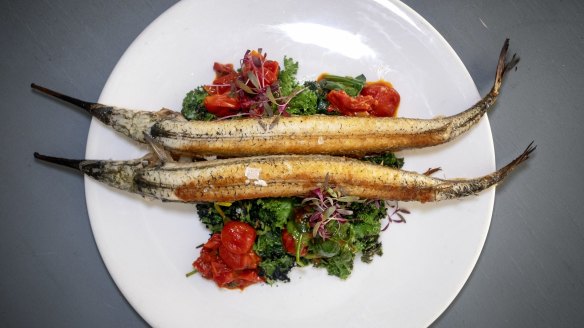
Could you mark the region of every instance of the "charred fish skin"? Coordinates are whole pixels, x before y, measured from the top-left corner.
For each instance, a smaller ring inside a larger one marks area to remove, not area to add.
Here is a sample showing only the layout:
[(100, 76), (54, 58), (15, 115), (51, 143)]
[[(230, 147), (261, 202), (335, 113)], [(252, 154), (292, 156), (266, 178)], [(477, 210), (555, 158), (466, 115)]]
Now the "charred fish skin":
[(274, 119), (270, 118), (260, 120), (249, 118), (219, 121), (188, 121), (179, 113), (164, 109), (157, 112), (137, 111), (82, 101), (34, 84), (31, 87), (82, 108), (113, 129), (139, 142), (145, 142), (144, 133), (149, 134), (172, 153), (190, 156), (215, 156), (227, 157), (290, 154), (322, 154), (359, 156), (367, 154), (433, 146), (448, 142), (472, 128), (495, 102), (499, 94), (503, 79), (507, 72), (516, 65), (519, 59), (514, 55), (510, 61), (506, 61), (509, 44), (508, 38), (504, 44), (498, 62), (494, 84), (490, 92), (472, 107), (454, 116), (430, 119), (322, 116), (278, 117), (278, 124), (272, 124)]
[[(268, 197), (306, 196), (317, 187), (321, 186), (327, 176), (329, 183), (341, 188), (345, 194), (367, 199), (378, 199), (404, 201), (431, 202), (464, 197), (476, 194), (500, 182), (515, 168), (529, 158), (535, 147), (530, 144), (520, 156), (506, 166), (491, 174), (474, 179), (440, 179), (417, 173), (390, 168), (349, 158), (324, 155), (280, 155), (224, 159), (184, 163), (161, 163), (149, 157), (131, 161), (90, 161), (70, 160), (39, 155), (34, 157), (50, 162), (75, 168), (99, 181), (116, 188), (165, 201), (192, 203), (205, 202), (232, 201)], [(73, 161), (74, 165), (68, 165)]]

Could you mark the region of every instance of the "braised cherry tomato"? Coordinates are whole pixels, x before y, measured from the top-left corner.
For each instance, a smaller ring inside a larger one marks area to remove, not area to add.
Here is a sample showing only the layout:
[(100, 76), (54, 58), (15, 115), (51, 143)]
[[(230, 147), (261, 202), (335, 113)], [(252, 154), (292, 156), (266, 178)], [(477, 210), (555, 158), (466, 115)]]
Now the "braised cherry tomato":
[[(285, 229), (282, 233), (282, 239), (283, 245), (287, 253), (294, 255), (296, 254), (296, 242), (293, 236), (286, 230)], [(305, 256), (308, 252), (308, 250), (307, 246), (305, 246), (301, 249), (300, 254), (301, 256)]]
[(216, 75), (216, 77), (227, 75), (233, 73), (237, 73), (235, 72), (233, 64), (229, 63), (230, 64), (220, 64), (222, 63), (215, 62), (213, 66), (213, 70), (215, 71)]
[(219, 256), (228, 267), (234, 270), (238, 270), (253, 269), (257, 268), (261, 260), (257, 254), (252, 250), (244, 254), (237, 254), (230, 251), (225, 247), (225, 244), (222, 244), (219, 248)]
[(229, 116), (237, 113), (240, 107), (238, 99), (230, 97), (226, 94), (215, 94), (205, 97), (203, 104), (209, 112), (219, 117)]
[(372, 96), (365, 96), (359, 95), (355, 97), (348, 96), (345, 91), (341, 90), (331, 90), (327, 95), (327, 99), (329, 102), (332, 110), (339, 110), (340, 113), (346, 116), (367, 116), (373, 105), (375, 101)]
[(230, 92), (232, 85), (239, 75), (234, 69), (232, 64), (223, 64), (215, 62), (213, 66), (216, 76), (211, 85), (205, 85), (204, 88), (207, 93), (211, 95), (220, 94), (224, 94)]
[(400, 102), (400, 94), (393, 88), (391, 84), (385, 81), (378, 81), (376, 82), (367, 83), (362, 90), (360, 94), (364, 96), (372, 96), (375, 100), (374, 104), (372, 104), (371, 113), (373, 116), (384, 117), (391, 117), (395, 115)]
[(252, 226), (246, 223), (238, 221), (231, 221), (225, 224), (221, 232), (221, 243), (226, 249), (235, 254), (245, 254), (251, 251), (256, 238), (256, 231)]
[(241, 75), (246, 80), (250, 71), (257, 76), (259, 82), (263, 84), (263, 86), (268, 86), (272, 84), (277, 81), (279, 72), (279, 66), (278, 62), (270, 60), (265, 60), (264, 56), (258, 52), (254, 50), (246, 54), (243, 61)]

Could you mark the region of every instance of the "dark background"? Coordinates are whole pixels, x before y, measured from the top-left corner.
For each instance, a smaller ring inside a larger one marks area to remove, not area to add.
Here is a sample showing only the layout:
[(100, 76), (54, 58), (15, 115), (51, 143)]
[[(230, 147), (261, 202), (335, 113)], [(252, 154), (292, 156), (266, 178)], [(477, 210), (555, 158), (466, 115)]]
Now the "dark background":
[[(584, 325), (584, 257), (583, 182), (581, 170), (583, 161), (584, 87), (584, 4), (580, 1), (518, 0), (514, 1), (454, 0), (406, 0), (407, 4), (428, 20), (454, 48), (470, 72), (482, 95), (491, 87), (493, 49), (499, 49), (504, 38), (511, 37), (512, 50), (522, 55), (518, 70), (510, 77), (496, 109), (489, 114), (499, 168), (533, 140), (539, 145), (535, 157), (505, 184), (498, 188), (491, 229), (478, 264), (463, 290), (445, 313), (434, 323), (433, 327), (575, 327)], [(114, 66), (127, 47), (148, 24), (176, 2), (171, 0), (84, 1), (64, 0), (42, 1), (1, 1), (0, 6), (0, 149), (2, 153), (0, 168), (0, 327), (141, 327), (147, 325), (125, 300), (112, 281), (100, 257), (92, 236), (86, 209), (82, 176), (37, 164), (31, 154), (38, 149), (57, 156), (83, 157), (90, 118), (31, 92), (29, 86), (32, 81), (90, 100), (96, 100)]]

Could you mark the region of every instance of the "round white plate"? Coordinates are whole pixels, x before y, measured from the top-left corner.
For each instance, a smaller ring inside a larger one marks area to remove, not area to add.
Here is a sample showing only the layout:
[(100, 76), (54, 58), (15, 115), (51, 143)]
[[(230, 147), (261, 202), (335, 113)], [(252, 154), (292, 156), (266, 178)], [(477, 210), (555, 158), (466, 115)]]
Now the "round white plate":
[[(198, 276), (184, 278), (199, 251), (195, 246), (207, 240), (208, 233), (196, 218), (194, 205), (161, 203), (112, 189), (86, 179), (86, 194), (88, 210), (94, 235), (105, 264), (122, 293), (148, 324), (159, 327), (295, 327), (306, 324), (316, 327), (417, 327), (429, 325), (447, 308), (465, 283), (477, 260), (487, 235), (494, 199), (493, 188), (477, 197), (437, 204), (401, 204), (412, 212), (406, 224), (393, 224), (381, 235), (385, 253), (368, 265), (357, 261), (352, 276), (345, 281), (327, 275), (324, 270), (294, 268), (291, 282), (275, 286), (255, 285), (242, 292), (218, 289), (213, 283)], [(179, 110), (186, 91), (213, 80), (213, 61), (237, 63), (247, 49), (263, 48), (269, 58), (281, 61), (285, 55), (300, 61), (300, 78), (313, 79), (322, 72), (350, 75), (365, 74), (370, 81), (383, 78), (392, 82), (402, 97), (399, 116), (425, 118), (458, 113), (479, 99), (477, 89), (460, 59), (436, 30), (414, 11), (398, 1), (377, 0), (357, 1), (182, 1), (155, 20), (131, 45), (113, 71), (100, 97), (100, 102), (124, 107), (157, 110), (163, 107)], [(452, 143), (424, 150), (403, 152), (408, 170), (424, 171), (431, 167), (441, 167), (438, 177), (475, 177), (494, 171), (494, 150), (488, 121), (485, 117), (478, 126)], [(94, 120), (89, 131), (86, 156), (93, 159), (126, 159), (140, 157), (148, 151)], [(497, 61), (493, 57), (493, 75)]]

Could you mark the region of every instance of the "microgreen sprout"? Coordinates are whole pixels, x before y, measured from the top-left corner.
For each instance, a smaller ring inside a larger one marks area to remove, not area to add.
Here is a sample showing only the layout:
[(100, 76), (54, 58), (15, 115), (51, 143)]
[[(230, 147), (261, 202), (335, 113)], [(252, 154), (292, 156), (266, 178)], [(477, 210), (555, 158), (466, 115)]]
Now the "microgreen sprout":
[(330, 238), (331, 233), (327, 226), (334, 221), (340, 224), (348, 222), (347, 216), (352, 215), (354, 212), (348, 209), (351, 203), (356, 202), (364, 202), (365, 200), (355, 196), (345, 196), (340, 189), (330, 186), (328, 182), (328, 174), (322, 187), (313, 190), (312, 193), (317, 197), (307, 197), (301, 203), (309, 205), (315, 210), (309, 217), (309, 223), (312, 230), (313, 237), (319, 236), (324, 240)]
[(277, 82), (267, 85), (266, 76), (267, 71), (266, 66), (267, 53), (263, 53), (261, 48), (256, 51), (247, 50), (240, 63), (242, 72), (247, 71), (247, 74), (243, 73), (235, 81), (233, 87), (234, 93), (238, 94), (240, 99), (245, 99), (242, 103), (242, 107), (249, 109), (248, 116), (260, 118), (262, 117), (285, 116), (289, 115), (286, 110), (289, 103), (292, 99), (306, 89), (305, 87), (299, 87), (294, 90), (287, 96), (280, 96), (279, 86)]
[(410, 214), (410, 211), (406, 209), (399, 207), (399, 205), (397, 201), (395, 203), (391, 204), (388, 202), (386, 202), (386, 207), (390, 209), (390, 210), (387, 217), (388, 221), (384, 228), (380, 231), (385, 231), (389, 226), (392, 223), (406, 223), (406, 221), (404, 215), (406, 214)]

